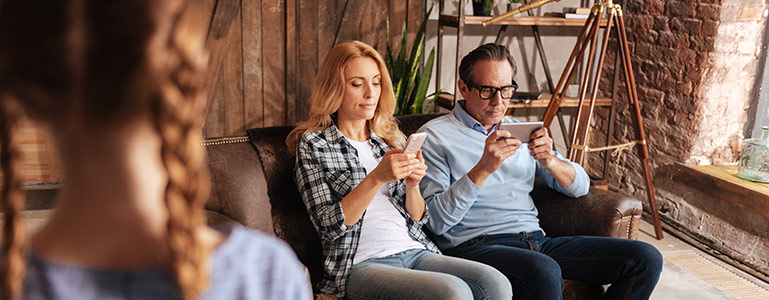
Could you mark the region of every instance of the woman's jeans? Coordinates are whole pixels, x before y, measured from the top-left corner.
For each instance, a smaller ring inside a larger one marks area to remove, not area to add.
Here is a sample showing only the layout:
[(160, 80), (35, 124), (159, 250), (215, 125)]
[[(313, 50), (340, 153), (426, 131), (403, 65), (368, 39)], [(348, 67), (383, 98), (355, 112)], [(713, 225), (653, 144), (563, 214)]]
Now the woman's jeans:
[(443, 300), (460, 299), (512, 299), (512, 290), (510, 284), (504, 275), (490, 266), (468, 260), (436, 254), (423, 249), (412, 249), (381, 258), (370, 259), (352, 266), (346, 287), (347, 299), (439, 299)]
[(563, 279), (570, 279), (597, 285), (611, 284), (603, 299), (648, 299), (657, 283), (662, 267), (662, 256), (656, 248), (646, 243), (634, 240), (604, 237), (587, 236), (545, 237), (541, 231), (528, 233), (488, 235), (481, 235), (444, 252), (450, 255), (485, 263), (496, 268), (506, 275), (513, 287), (516, 299), (541, 299), (545, 300), (562, 299)]

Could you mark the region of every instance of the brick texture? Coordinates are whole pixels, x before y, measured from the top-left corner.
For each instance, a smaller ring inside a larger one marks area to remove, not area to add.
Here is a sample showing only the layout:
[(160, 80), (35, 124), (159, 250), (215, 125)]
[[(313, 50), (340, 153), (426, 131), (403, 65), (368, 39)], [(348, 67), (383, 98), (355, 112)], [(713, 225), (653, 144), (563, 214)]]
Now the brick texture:
[[(680, 209), (685, 201), (680, 191), (664, 189), (665, 183), (656, 173), (677, 163), (700, 164), (716, 164), (733, 163), (738, 159), (747, 110), (758, 71), (758, 63), (767, 6), (764, 0), (626, 0), (624, 10), (631, 58), (649, 154), (649, 159), (655, 184), (663, 188), (656, 193), (661, 214), (689, 228), (699, 228), (695, 218)], [(640, 157), (640, 146), (614, 156), (610, 152), (588, 153), (586, 169), (593, 177), (605, 177), (611, 189), (630, 194), (646, 202), (647, 194)], [(628, 100), (622, 71), (613, 107), (615, 111), (614, 128), (611, 144), (623, 143), (637, 138), (634, 123), (634, 112)], [(606, 145), (609, 108), (597, 108), (594, 117), (595, 121), (590, 133), (591, 145)], [(617, 43), (613, 38), (599, 85), (602, 95), (611, 95), (614, 74), (614, 60)], [(749, 260), (768, 253), (746, 253), (742, 258)], [(604, 155), (611, 156), (604, 175)], [(717, 237), (716, 232), (700, 232), (704, 236)]]
[[(695, 136), (700, 119), (695, 117), (699, 108), (694, 92), (702, 83), (702, 76), (711, 65), (708, 54), (713, 51), (714, 37), (718, 29), (721, 4), (710, 1), (678, 1), (648, 0), (644, 1), (628, 1), (624, 10), (626, 23), (629, 31), (628, 42), (635, 50), (631, 54), (642, 117), (650, 151), (652, 168), (688, 160), (693, 145), (690, 137)], [(628, 151), (611, 162), (607, 174), (611, 187), (627, 192), (644, 192), (642, 173), (636, 152)], [(627, 93), (625, 85), (621, 83), (618, 90), (619, 96), (615, 104), (616, 117), (613, 144), (636, 139), (633, 123), (633, 112), (627, 100)], [(604, 153), (588, 154), (588, 171), (595, 176), (601, 176)], [(611, 79), (614, 72), (612, 63), (603, 65), (605, 74), (601, 81), (601, 90), (608, 95), (611, 91)], [(608, 109), (601, 109), (596, 115), (597, 125), (607, 126)], [(604, 144), (606, 138), (601, 130), (593, 130), (591, 134), (594, 144)], [(609, 51), (607, 58), (609, 62), (614, 62), (614, 51)], [(611, 42), (616, 48), (616, 39)], [(620, 82), (625, 80), (622, 74)]]

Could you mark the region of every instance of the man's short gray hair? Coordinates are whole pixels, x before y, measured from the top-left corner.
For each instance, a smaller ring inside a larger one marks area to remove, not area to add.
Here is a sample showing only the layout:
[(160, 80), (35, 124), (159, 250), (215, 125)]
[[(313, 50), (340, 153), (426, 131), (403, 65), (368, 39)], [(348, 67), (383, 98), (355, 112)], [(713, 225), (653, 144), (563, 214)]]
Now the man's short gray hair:
[(480, 46), (462, 58), (459, 68), (459, 77), (466, 83), (473, 83), (472, 73), (474, 65), (477, 61), (486, 60), (498, 61), (507, 60), (512, 68), (513, 76), (517, 73), (517, 68), (510, 53), (504, 45), (500, 45), (489, 43)]

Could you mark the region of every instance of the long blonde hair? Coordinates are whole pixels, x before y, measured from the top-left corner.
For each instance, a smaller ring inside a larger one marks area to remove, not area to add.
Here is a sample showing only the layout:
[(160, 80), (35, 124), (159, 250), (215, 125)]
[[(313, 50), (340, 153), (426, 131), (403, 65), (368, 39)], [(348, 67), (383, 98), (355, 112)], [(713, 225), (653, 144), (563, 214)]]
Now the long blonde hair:
[(347, 64), (352, 59), (360, 57), (368, 57), (374, 60), (378, 66), (381, 78), (381, 94), (373, 118), (367, 122), (368, 129), (374, 132), (392, 147), (399, 147), (398, 143), (403, 141), (403, 134), (399, 129), (393, 114), (395, 110), (396, 102), (390, 77), (384, 61), (380, 55), (373, 47), (358, 41), (349, 41), (337, 45), (328, 53), (321, 64), (318, 74), (314, 82), (312, 94), (310, 98), (310, 108), (308, 120), (297, 124), (296, 128), (289, 134), (286, 141), (289, 151), (293, 153), (296, 149), (298, 141), (306, 131), (316, 131), (324, 129), (332, 124), (332, 116), (340, 107), (342, 103), (345, 87), (344, 71)]
[(202, 209), (208, 194), (209, 181), (204, 167), (205, 151), (199, 146), (202, 109), (201, 100), (205, 96), (203, 79), (207, 58), (204, 48), (205, 21), (200, 10), (182, 0), (157, 1), (147, 0), (105, 1), (101, 0), (72, 0), (68, 1), (1, 1), (0, 6), (0, 124), (0, 160), (4, 173), (2, 204), (5, 213), (2, 244), (3, 254), (0, 271), (3, 299), (16, 299), (21, 295), (25, 269), (24, 252), (27, 244), (20, 212), (23, 208), (23, 196), (20, 189), (20, 177), (17, 170), (18, 150), (12, 140), (18, 114), (14, 107), (18, 107), (32, 119), (41, 121), (54, 131), (64, 120), (61, 112), (77, 110), (88, 128), (112, 128), (148, 114), (153, 116), (157, 130), (162, 139), (161, 158), (168, 174), (165, 197), (169, 217), (166, 237), (170, 260), (168, 267), (177, 284), (179, 296), (184, 299), (196, 299), (208, 285), (207, 264), (212, 249), (203, 245), (196, 233), (206, 222)]

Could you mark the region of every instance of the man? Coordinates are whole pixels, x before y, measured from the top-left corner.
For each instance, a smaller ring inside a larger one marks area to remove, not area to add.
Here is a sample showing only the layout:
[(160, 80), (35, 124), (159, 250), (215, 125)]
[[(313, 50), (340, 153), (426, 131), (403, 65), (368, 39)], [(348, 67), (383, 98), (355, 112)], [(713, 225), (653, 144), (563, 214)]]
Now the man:
[(545, 128), (535, 131), (529, 144), (510, 138), (510, 132), (496, 129), (500, 122), (516, 122), (503, 117), (509, 101), (517, 87), (513, 79), (516, 70), (511, 56), (504, 46), (488, 44), (478, 47), (462, 59), (459, 70), (458, 89), (465, 100), (459, 101), (450, 114), (431, 120), (418, 130), (429, 135), (422, 148), (428, 169), (420, 185), (431, 214), (428, 226), (433, 232), (438, 245), (446, 254), (486, 263), (505, 274), (512, 284), (515, 299), (562, 299), (563, 278), (595, 284), (611, 284), (606, 293), (606, 299), (648, 299), (658, 280), (662, 265), (661, 255), (653, 246), (639, 241), (604, 237), (575, 236), (550, 238), (540, 229), (536, 208), (529, 194), (536, 178), (543, 180), (552, 188), (571, 197), (578, 197), (588, 193), (589, 179), (582, 167), (567, 160), (552, 150), (552, 141)]

